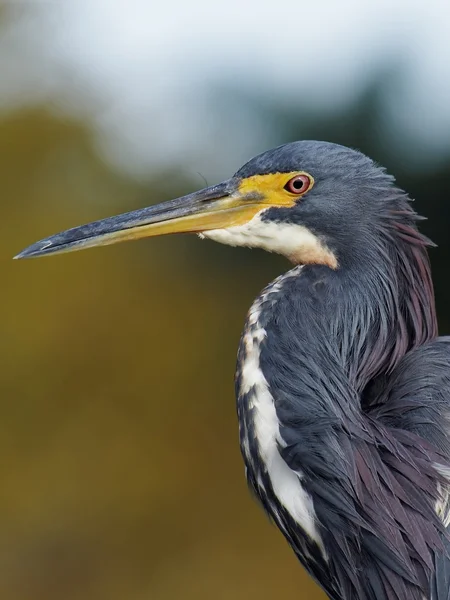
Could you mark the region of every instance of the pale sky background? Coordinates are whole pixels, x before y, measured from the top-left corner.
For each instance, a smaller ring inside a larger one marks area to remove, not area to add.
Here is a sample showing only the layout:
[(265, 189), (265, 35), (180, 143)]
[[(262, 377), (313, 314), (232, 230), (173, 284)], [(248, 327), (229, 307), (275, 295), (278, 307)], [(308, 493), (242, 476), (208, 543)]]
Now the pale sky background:
[[(450, 148), (450, 2), (446, 0), (308, 0), (245, 1), (179, 0), (67, 0), (6, 3), (7, 13), (0, 31), (0, 111), (8, 111), (43, 101), (51, 102), (56, 113), (91, 119), (96, 133), (96, 143), (104, 158), (131, 175), (141, 177), (180, 161), (214, 179), (226, 176), (254, 153), (265, 149), (271, 126), (237, 105), (224, 111), (209, 92), (215, 85), (226, 85), (259, 95), (262, 100), (292, 106), (300, 102), (332, 112), (356, 96), (377, 69), (385, 65), (403, 64), (405, 76), (395, 82), (384, 100), (383, 134), (411, 165), (433, 159), (436, 153)], [(398, 148), (399, 129), (403, 134)]]

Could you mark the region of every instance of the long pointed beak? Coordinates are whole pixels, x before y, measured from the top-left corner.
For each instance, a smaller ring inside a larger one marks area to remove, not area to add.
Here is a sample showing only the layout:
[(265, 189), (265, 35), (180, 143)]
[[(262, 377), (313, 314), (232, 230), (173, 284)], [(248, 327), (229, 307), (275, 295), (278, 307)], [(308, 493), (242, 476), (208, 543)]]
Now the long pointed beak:
[(176, 233), (191, 233), (233, 226), (247, 222), (262, 208), (260, 195), (253, 193), (243, 194), (239, 192), (238, 180), (233, 179), (168, 202), (97, 221), (65, 231), (42, 240), (30, 246), (17, 255), (16, 259), (36, 257), (52, 254), (74, 251), (96, 246), (113, 244), (122, 241)]

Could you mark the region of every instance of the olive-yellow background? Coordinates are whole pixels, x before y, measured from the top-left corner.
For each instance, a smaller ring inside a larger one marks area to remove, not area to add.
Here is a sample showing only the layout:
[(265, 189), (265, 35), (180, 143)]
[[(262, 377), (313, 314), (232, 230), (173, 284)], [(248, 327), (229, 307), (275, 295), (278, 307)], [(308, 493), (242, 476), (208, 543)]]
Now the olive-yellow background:
[[(50, 99), (10, 105), (0, 115), (0, 598), (6, 600), (187, 600), (270, 599), (289, 597), (312, 599), (324, 598), (297, 563), (286, 544), (247, 491), (239, 448), (233, 384), (236, 350), (246, 311), (259, 290), (286, 266), (284, 260), (255, 251), (226, 248), (188, 236), (149, 240), (34, 261), (12, 262), (11, 256), (41, 237), (75, 225), (181, 195), (205, 184), (195, 170), (180, 163), (137, 179), (101, 156), (91, 119), (63, 115)], [(417, 208), (432, 219), (424, 228), (440, 244), (433, 257), (441, 326), (448, 331), (450, 291), (448, 282), (450, 161), (444, 150), (422, 170), (403, 162), (373, 125), (382, 110), (377, 103), (378, 94), (387, 87), (392, 73), (375, 75), (354, 102), (333, 115), (301, 107), (295, 110), (271, 104), (261, 107), (261, 98), (239, 95), (235, 89), (220, 90), (221, 101), (239, 116), (256, 113), (274, 129), (254, 151), (301, 137), (328, 139), (363, 148), (399, 176), (400, 183), (418, 199)], [(202, 142), (209, 152), (216, 152), (221, 141), (210, 137)], [(237, 169), (240, 163), (227, 156), (228, 164)]]

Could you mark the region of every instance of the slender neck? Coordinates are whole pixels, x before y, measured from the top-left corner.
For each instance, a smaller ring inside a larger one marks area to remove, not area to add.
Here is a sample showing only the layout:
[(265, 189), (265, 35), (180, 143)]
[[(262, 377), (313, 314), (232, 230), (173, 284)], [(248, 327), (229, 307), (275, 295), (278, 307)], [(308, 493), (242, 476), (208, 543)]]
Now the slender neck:
[[(271, 284), (256, 301), (249, 315), (240, 350), (237, 379), (241, 443), (249, 481), (283, 530), (300, 558), (322, 582), (328, 580), (309, 558), (312, 544), (304, 550), (309, 540), (326, 548), (327, 560), (326, 569), (341, 590), (351, 590), (348, 597), (368, 597), (367, 588), (373, 589), (367, 563), (377, 568), (382, 553), (395, 565), (391, 572), (382, 560), (381, 574), (387, 590), (393, 580), (402, 598), (429, 597), (426, 580), (429, 576), (429, 553), (439, 549), (442, 526), (435, 512), (436, 500), (433, 491), (409, 496), (410, 512), (406, 513), (398, 489), (414, 490), (418, 480), (423, 490), (434, 490), (437, 476), (432, 463), (437, 460), (428, 447), (415, 446), (411, 438), (375, 423), (361, 408), (363, 393), (368, 384), (379, 375), (389, 373), (408, 350), (436, 336), (436, 322), (433, 294), (425, 240), (418, 234), (408, 213), (405, 218), (396, 217), (375, 231), (358, 257), (343, 261), (336, 272), (322, 264), (297, 267)], [(412, 554), (419, 574), (425, 572), (423, 588), (404, 580), (395, 566), (410, 563)], [(414, 535), (410, 537), (410, 514), (418, 515)], [(375, 551), (370, 530), (375, 522), (377, 545)], [(303, 502), (302, 511), (297, 511), (293, 498)], [(392, 524), (392, 514), (399, 515), (398, 527)], [(396, 545), (397, 540), (406, 538), (406, 544)], [(306, 535), (297, 535), (298, 525)], [(417, 540), (424, 551), (419, 556)], [(359, 574), (349, 580), (347, 573)], [(354, 504), (355, 493), (360, 501)]]
[[(437, 336), (437, 324), (434, 294), (427, 248), (432, 243), (418, 232), (415, 222), (418, 218), (407, 203), (402, 203), (399, 208), (389, 210), (375, 228), (373, 239), (367, 242), (367, 254), (361, 264), (351, 266), (349, 273), (353, 281), (346, 284), (356, 286), (356, 293), (349, 294), (350, 301), (344, 302), (344, 316), (358, 328), (359, 334), (353, 342), (353, 353), (346, 357), (351, 363), (359, 391), (374, 377), (382, 372), (390, 373), (404, 354), (413, 348), (422, 345)], [(345, 314), (345, 305), (352, 314)]]
[[(419, 234), (414, 224), (415, 214), (408, 207), (401, 212), (390, 214), (374, 233), (373, 239), (368, 241), (365, 252), (360, 252), (357, 259), (344, 262), (341, 268), (335, 271), (323, 266), (304, 266), (301, 270), (295, 269), (280, 279), (271, 290), (272, 302), (264, 302), (261, 317), (268, 336), (260, 354), (268, 377), (275, 378), (280, 385), (293, 385), (300, 389), (309, 373), (325, 387), (317, 393), (326, 393), (326, 388), (334, 389), (347, 388), (342, 397), (349, 397), (349, 387), (354, 393), (357, 404), (363, 390), (371, 380), (383, 373), (391, 372), (403, 355), (411, 349), (437, 336), (437, 327), (432, 283), (426, 247), (428, 240)], [(334, 377), (335, 388), (331, 387), (330, 377)]]

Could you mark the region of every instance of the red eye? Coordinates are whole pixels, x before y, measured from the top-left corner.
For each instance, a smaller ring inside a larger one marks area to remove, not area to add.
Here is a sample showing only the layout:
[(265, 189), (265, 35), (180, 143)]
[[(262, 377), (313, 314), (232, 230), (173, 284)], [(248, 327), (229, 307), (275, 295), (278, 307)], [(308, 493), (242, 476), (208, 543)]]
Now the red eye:
[(304, 193), (310, 188), (312, 183), (311, 179), (308, 175), (303, 174), (297, 175), (288, 181), (284, 188), (286, 190), (291, 193), (299, 195)]

